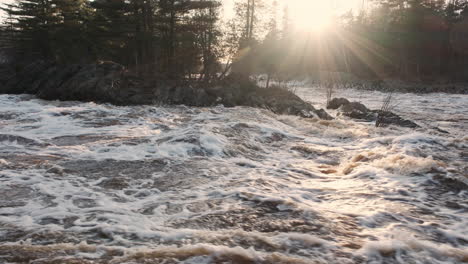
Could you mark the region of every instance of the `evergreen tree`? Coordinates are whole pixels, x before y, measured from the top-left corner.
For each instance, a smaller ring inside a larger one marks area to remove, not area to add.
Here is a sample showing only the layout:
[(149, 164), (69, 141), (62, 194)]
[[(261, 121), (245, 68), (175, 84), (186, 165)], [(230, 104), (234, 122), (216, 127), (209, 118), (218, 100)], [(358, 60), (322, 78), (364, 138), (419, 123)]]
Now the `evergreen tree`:
[(52, 0), (18, 0), (13, 4), (7, 6), (1, 9), (9, 16), (15, 19), (10, 22), (11, 30), (15, 32), (16, 40), (16, 45), (18, 46), (19, 52), (32, 57), (42, 57), (48, 59), (53, 58), (53, 52), (51, 42), (54, 40), (53, 35), (60, 20), (55, 16), (56, 10)]

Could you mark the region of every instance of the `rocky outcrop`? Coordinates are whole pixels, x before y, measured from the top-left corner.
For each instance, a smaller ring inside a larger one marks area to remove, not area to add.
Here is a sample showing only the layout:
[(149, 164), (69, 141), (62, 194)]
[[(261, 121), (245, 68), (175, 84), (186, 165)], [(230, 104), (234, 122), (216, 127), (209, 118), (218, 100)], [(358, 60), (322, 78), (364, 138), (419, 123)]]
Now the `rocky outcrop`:
[(140, 104), (151, 103), (151, 97), (147, 96), (139, 96), (144, 90), (140, 88), (141, 82), (127, 73), (124, 67), (118, 64), (110, 62), (105, 62), (97, 64), (82, 64), (58, 65), (42, 61), (37, 61), (16, 70), (12, 76), (0, 76), (0, 93), (8, 93), (17, 94), (21, 93), (34, 94), (43, 99), (50, 100), (69, 100), (84, 101), (107, 102), (115, 104)]
[(227, 78), (216, 85), (194, 86), (193, 83), (162, 80), (144, 80), (131, 74), (121, 65), (111, 62), (103, 62), (96, 64), (86, 64), (58, 65), (42, 61), (38, 61), (25, 66), (20, 69), (0, 71), (5, 74), (0, 74), (0, 93), (19, 94), (23, 93), (34, 94), (40, 98), (48, 100), (65, 100), (104, 102), (119, 105), (158, 104), (183, 104), (189, 106), (212, 106), (222, 104), (227, 107), (240, 106), (248, 106), (268, 109), (278, 114), (298, 115), (304, 117), (317, 117), (323, 119), (333, 119), (323, 110), (318, 110), (291, 92), (278, 88), (262, 89), (249, 80), (233, 76)]
[(364, 105), (358, 102), (351, 102), (345, 98), (334, 98), (328, 103), (327, 109), (338, 109), (340, 114), (351, 118), (358, 119), (362, 119), (368, 121), (374, 121), (379, 122), (380, 125), (390, 125), (390, 124), (404, 127), (415, 128), (420, 126), (409, 120), (404, 119), (397, 115), (389, 111), (383, 112), (379, 110), (370, 110)]

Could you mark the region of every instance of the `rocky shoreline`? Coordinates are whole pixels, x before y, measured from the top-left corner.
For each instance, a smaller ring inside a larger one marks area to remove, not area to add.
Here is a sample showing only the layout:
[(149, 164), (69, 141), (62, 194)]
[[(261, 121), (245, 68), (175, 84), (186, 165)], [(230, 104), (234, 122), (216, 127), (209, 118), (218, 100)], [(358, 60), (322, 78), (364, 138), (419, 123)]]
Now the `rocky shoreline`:
[[(213, 84), (205, 84), (196, 82), (161, 80), (146, 80), (133, 74), (122, 65), (112, 62), (102, 62), (94, 64), (79, 64), (61, 65), (44, 61), (37, 61), (15, 69), (11, 67), (0, 67), (0, 94), (31, 94), (46, 100), (77, 101), (104, 103), (110, 103), (116, 105), (182, 105), (198, 107), (207, 107), (221, 105), (226, 107), (245, 106), (266, 109), (276, 114), (296, 115), (306, 118), (318, 118), (326, 120), (334, 119), (323, 109), (318, 109), (288, 90), (273, 86), (268, 89), (262, 88), (250, 80), (239, 76), (229, 76)], [(379, 110), (371, 110), (359, 103), (351, 102), (344, 98), (336, 98), (330, 102), (328, 109), (339, 109), (339, 114), (355, 119), (359, 119), (374, 122), (379, 115)], [(385, 123), (406, 127), (415, 128), (420, 127), (412, 121), (406, 120), (393, 113), (387, 113), (383, 116)]]
[(208, 106), (223, 105), (227, 107), (242, 106), (247, 106), (267, 109), (277, 114), (297, 115), (303, 117), (315, 117), (328, 120), (333, 118), (322, 109), (318, 110), (291, 92), (278, 88), (264, 89), (259, 87), (252, 82), (235, 76), (231, 76), (213, 85), (202, 85), (185, 82), (152, 80), (146, 81), (130, 73), (124, 66), (111, 62), (103, 62), (96, 64), (82, 64), (60, 65), (43, 61), (36, 61), (19, 69), (5, 68), (0, 71), (0, 94), (32, 94), (42, 99), (51, 100), (76, 101), (91, 101), (101, 103), (110, 103), (116, 105), (141, 105), (158, 104), (200, 106)]

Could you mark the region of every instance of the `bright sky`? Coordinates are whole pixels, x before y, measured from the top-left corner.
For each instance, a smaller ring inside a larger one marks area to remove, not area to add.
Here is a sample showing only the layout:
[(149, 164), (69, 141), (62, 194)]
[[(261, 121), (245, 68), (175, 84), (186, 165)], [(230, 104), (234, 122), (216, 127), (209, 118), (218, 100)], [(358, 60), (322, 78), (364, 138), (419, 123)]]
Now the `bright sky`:
[[(11, 3), (15, 0), (0, 0), (0, 6), (4, 5), (3, 4)], [(5, 13), (4, 12), (0, 10), (0, 25), (5, 17)]]
[[(291, 18), (300, 24), (306, 25), (309, 24), (324, 24), (333, 12), (341, 13), (352, 9), (358, 11), (366, 0), (277, 0), (281, 10), (283, 6), (288, 5)], [(221, 0), (224, 5), (224, 15), (229, 18), (233, 13), (234, 2), (239, 1), (247, 1), (245, 0)], [(9, 3), (13, 2), (15, 0), (0, 0), (0, 4)], [(4, 14), (0, 12), (0, 17), (4, 18)], [(274, 0), (263, 0), (270, 3)]]
[[(364, 3), (369, 1), (367, 0), (276, 0), (281, 7), (287, 5), (288, 5), (292, 12), (294, 10), (298, 11), (302, 10), (304, 11), (308, 10), (311, 6), (318, 5), (323, 7), (327, 7), (337, 12), (342, 12), (347, 11), (351, 9), (357, 10), (361, 8)], [(226, 15), (231, 15), (233, 8), (235, 2), (245, 1), (247, 0), (221, 0), (225, 7), (225, 11)], [(264, 0), (265, 2), (270, 3), (275, 0)]]
[[(358, 11), (369, 1), (367, 0), (276, 0), (279, 6), (279, 12), (281, 13), (284, 7), (287, 5), (290, 13), (290, 18), (297, 27), (307, 30), (321, 31), (325, 30), (330, 23), (331, 19), (334, 14), (341, 14), (349, 10)], [(224, 17), (227, 18), (232, 17), (234, 4), (235, 2), (248, 1), (246, 0), (222, 0), (224, 7)], [(272, 2), (275, 0), (264, 0), (267, 4)]]

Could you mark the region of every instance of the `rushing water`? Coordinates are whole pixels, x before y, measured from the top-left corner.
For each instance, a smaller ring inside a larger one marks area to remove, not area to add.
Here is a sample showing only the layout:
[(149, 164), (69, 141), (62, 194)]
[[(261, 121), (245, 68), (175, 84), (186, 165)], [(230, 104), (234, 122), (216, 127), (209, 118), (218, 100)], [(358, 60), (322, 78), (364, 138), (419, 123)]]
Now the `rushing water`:
[[(459, 263), (468, 262), (468, 124), (468, 95), (429, 94), (425, 95), (397, 94), (397, 113), (420, 124), (420, 129), (392, 127), (374, 129), (373, 124), (340, 118), (330, 121), (275, 115), (268, 111), (244, 107), (226, 108), (153, 107), (149, 106), (121, 107), (88, 103), (43, 101), (30, 96), (0, 95), (0, 263), (333, 263)], [(384, 97), (383, 93), (346, 90), (338, 94), (377, 108)], [(300, 88), (296, 93), (320, 108), (324, 100), (324, 92), (313, 88)]]

